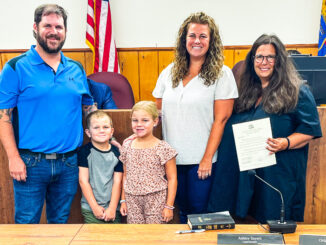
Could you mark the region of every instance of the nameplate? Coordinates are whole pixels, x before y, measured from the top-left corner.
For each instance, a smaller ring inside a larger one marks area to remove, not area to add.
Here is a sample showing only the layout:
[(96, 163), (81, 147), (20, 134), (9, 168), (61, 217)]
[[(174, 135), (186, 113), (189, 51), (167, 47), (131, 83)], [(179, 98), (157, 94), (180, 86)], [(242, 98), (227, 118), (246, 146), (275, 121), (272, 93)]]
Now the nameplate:
[(326, 245), (326, 235), (300, 235), (299, 238), (299, 245), (319, 245), (323, 244)]
[(217, 237), (217, 244), (223, 245), (226, 244), (284, 244), (283, 240), (283, 236), (280, 234), (218, 234)]

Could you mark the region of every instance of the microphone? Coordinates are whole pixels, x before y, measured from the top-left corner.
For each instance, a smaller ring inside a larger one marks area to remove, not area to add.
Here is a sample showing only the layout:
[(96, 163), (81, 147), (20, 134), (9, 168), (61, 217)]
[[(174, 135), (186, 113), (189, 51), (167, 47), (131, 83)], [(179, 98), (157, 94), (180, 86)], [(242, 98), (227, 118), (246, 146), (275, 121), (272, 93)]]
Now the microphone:
[(255, 170), (248, 170), (249, 175), (253, 175), (258, 179), (280, 194), (281, 201), (280, 220), (267, 220), (267, 224), (271, 233), (275, 233), (276, 232), (284, 234), (289, 233), (294, 233), (296, 229), (297, 225), (296, 222), (292, 221), (285, 221), (285, 208), (283, 196), (280, 190), (279, 190), (263, 179), (257, 175)]

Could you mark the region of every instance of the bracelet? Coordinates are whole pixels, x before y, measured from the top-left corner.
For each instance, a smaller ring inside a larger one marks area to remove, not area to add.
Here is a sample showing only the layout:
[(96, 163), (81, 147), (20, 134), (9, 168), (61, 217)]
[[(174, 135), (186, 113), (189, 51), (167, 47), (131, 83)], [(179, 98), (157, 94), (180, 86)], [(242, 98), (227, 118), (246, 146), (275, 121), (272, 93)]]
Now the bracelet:
[(287, 139), (288, 144), (285, 150), (289, 150), (290, 146), (290, 141), (288, 137), (285, 137), (286, 141)]
[(125, 201), (127, 200), (122, 199), (121, 201), (120, 199), (120, 204), (127, 202)]
[(165, 205), (164, 208), (171, 210), (172, 210), (176, 207), (173, 206)]

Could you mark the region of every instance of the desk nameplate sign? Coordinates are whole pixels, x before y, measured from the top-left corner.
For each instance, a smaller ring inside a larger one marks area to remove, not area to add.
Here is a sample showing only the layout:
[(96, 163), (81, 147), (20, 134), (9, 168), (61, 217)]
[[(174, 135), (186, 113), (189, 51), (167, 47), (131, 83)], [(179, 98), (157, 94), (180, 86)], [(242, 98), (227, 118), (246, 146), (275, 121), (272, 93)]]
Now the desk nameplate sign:
[(283, 240), (283, 236), (280, 234), (218, 234), (217, 237), (217, 244), (223, 245), (230, 244), (236, 245), (237, 244), (284, 244)]
[(322, 245), (322, 244), (326, 245), (326, 235), (300, 235), (299, 238), (299, 245)]

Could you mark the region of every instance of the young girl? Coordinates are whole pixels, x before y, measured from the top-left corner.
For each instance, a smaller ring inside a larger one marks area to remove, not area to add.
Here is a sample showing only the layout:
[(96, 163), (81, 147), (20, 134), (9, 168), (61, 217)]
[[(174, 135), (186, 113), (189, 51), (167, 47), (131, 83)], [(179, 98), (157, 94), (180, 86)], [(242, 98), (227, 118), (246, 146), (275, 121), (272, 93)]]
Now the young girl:
[(124, 142), (121, 151), (120, 159), (123, 163), (124, 172), (122, 196), (120, 212), (123, 216), (127, 216), (127, 223), (134, 224), (143, 224), (164, 223), (172, 220), (173, 216), (174, 202), (177, 186), (177, 178), (175, 158), (177, 152), (173, 149), (164, 141), (160, 140), (153, 135), (153, 129), (158, 123), (158, 111), (154, 102), (148, 101), (141, 101), (134, 105), (132, 112), (132, 129), (136, 137), (132, 137)]

